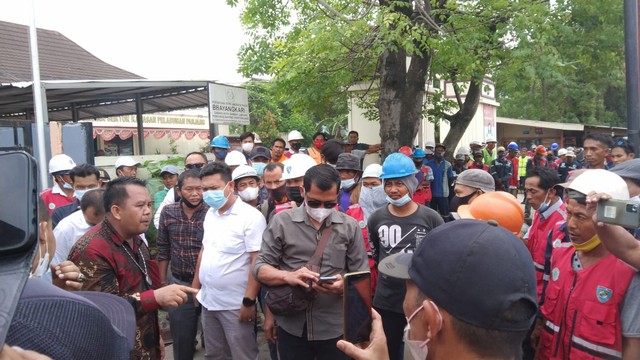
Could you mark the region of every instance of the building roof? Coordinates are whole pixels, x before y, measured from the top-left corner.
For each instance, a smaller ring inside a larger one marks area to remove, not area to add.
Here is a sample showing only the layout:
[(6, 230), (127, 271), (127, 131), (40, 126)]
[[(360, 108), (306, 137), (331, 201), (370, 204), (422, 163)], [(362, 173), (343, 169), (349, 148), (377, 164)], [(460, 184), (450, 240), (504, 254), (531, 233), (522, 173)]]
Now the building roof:
[[(109, 64), (99, 59), (57, 31), (37, 29), (40, 70), (41, 80), (87, 80), (110, 79), (143, 79), (142, 77)], [(0, 84), (6, 84), (20, 82), (32, 81), (32, 75), (28, 26), (8, 22), (0, 21), (0, 70)]]
[(496, 123), (499, 123), (532, 127), (553, 129), (575, 131), (584, 131), (584, 125), (580, 124), (564, 123), (544, 121), (532, 120), (515, 119), (502, 117), (496, 117)]

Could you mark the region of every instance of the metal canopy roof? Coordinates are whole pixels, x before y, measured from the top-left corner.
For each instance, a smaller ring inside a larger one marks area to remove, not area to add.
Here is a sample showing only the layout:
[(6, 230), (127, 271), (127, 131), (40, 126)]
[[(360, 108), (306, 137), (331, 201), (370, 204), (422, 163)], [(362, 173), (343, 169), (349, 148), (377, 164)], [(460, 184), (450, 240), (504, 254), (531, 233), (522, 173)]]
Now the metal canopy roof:
[[(49, 121), (68, 121), (136, 114), (136, 102), (138, 98), (142, 101), (142, 113), (153, 113), (208, 106), (208, 84), (213, 81), (161, 81), (139, 80), (88, 80), (86, 81), (42, 81), (42, 85), (45, 91)], [(8, 84), (0, 84), (0, 119), (14, 120), (23, 119), (33, 119), (33, 95), (31, 82), (23, 82)]]

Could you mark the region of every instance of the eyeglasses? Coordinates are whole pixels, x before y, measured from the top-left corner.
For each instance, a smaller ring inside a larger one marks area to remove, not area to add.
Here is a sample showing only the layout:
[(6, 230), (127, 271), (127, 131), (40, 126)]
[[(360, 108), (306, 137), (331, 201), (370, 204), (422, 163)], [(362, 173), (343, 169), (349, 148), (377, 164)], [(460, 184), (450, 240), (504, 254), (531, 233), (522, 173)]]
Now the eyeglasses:
[(193, 164), (187, 164), (186, 163), (185, 168), (190, 170), (193, 169), (199, 169), (206, 165), (203, 163), (195, 163)]
[(306, 202), (309, 207), (312, 208), (318, 208), (321, 206), (325, 208), (326, 209), (331, 209), (336, 207), (337, 206), (337, 202), (336, 201), (328, 202), (324, 202), (316, 200), (307, 200)]

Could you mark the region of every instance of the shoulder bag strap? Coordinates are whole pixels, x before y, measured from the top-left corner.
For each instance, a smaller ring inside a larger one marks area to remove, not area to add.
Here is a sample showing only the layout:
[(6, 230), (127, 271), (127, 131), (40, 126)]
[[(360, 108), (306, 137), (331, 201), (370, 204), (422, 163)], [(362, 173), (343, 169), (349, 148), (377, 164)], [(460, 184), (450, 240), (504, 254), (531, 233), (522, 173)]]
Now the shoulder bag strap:
[(320, 268), (320, 263), (324, 250), (325, 249), (329, 239), (333, 225), (333, 224), (326, 226), (323, 230), (314, 254), (307, 264), (307, 266), (311, 271), (319, 272)]

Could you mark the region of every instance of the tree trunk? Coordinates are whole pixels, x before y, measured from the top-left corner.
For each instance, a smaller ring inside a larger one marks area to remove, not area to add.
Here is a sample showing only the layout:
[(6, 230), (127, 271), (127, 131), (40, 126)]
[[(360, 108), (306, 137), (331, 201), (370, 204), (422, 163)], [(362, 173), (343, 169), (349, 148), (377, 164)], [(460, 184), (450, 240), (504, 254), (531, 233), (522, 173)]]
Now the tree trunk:
[(461, 109), (459, 109), (454, 115), (444, 116), (450, 123), (450, 129), (443, 143), (447, 148), (445, 155), (447, 159), (452, 159), (455, 152), (455, 147), (467, 129), (477, 110), (481, 93), (482, 81), (472, 80), (470, 84)]
[(383, 159), (389, 154), (395, 152), (402, 146), (412, 146), (418, 130), (421, 119), (425, 93), (426, 77), (430, 62), (430, 55), (424, 55), (422, 58), (416, 55), (412, 56), (408, 71), (406, 67), (407, 58), (404, 50), (400, 49), (396, 52), (386, 51), (381, 55), (381, 70), (380, 93), (377, 103), (380, 119), (380, 134)]

